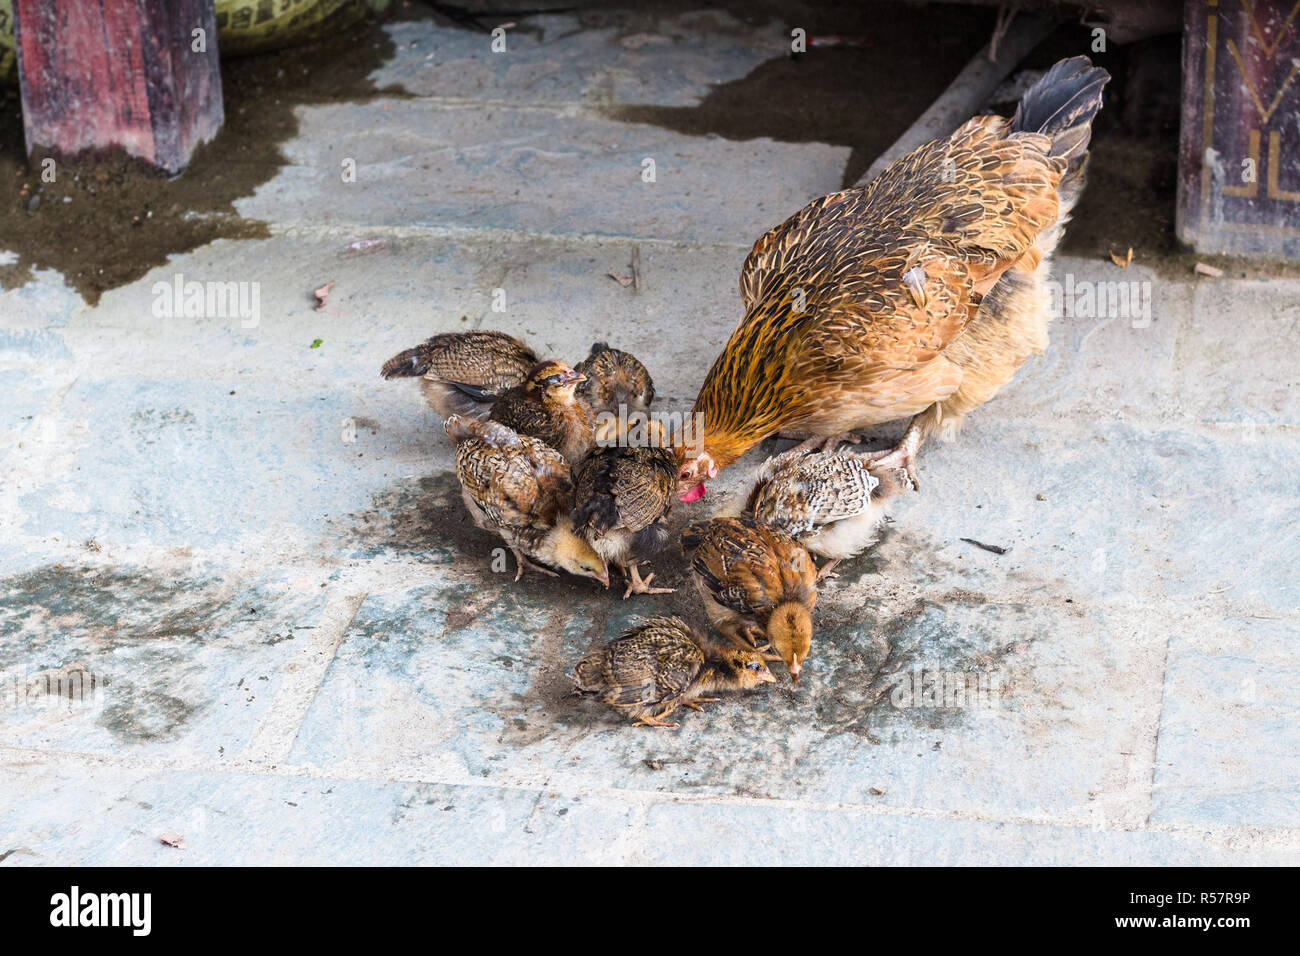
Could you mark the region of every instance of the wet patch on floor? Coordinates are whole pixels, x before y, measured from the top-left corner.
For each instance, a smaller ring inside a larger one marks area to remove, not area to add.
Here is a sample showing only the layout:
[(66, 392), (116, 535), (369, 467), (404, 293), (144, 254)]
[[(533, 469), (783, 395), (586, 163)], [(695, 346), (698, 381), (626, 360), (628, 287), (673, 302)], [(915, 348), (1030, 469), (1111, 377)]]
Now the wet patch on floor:
[(292, 595), (285, 580), (240, 586), (218, 577), (160, 574), (150, 569), (59, 565), (35, 569), (0, 581), (0, 671), (7, 689), (23, 689), (5, 698), (0, 718), (6, 738), (21, 740), (34, 733), (45, 739), (60, 728), (80, 736), (74, 746), (95, 746), (88, 724), (107, 732), (118, 743), (168, 743), (188, 735), (197, 720), (229, 725), (231, 709), (255, 712), (270, 701), (272, 682), (280, 680), (277, 665), (310, 630), (323, 600), (318, 587)]
[(368, 74), (392, 57), (393, 44), (378, 22), (367, 21), (332, 37), (268, 53), (221, 61), (226, 122), (214, 140), (199, 149), (187, 171), (171, 180), (123, 154), (56, 159), (54, 182), (43, 182), (40, 158), (27, 162), (17, 87), (0, 88), (0, 217), (6, 224), (2, 251), (16, 253), (17, 261), (0, 263), (0, 288), (15, 288), (30, 281), (35, 269), (55, 269), (93, 307), (105, 291), (133, 282), (174, 254), (189, 251), (220, 238), (257, 239), (270, 235), (265, 223), (240, 217), (233, 204), (270, 180), (286, 162), (280, 146), (298, 132), (297, 106), (406, 95), (400, 87), (374, 88)]

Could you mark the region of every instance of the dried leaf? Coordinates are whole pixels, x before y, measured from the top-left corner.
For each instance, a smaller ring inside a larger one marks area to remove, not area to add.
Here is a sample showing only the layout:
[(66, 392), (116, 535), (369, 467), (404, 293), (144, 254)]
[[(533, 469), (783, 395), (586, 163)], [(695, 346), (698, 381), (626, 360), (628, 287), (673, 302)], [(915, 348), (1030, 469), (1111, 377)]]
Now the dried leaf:
[(1221, 269), (1214, 267), (1202, 262), (1197, 262), (1194, 270), (1196, 274), (1204, 275), (1210, 277), (1217, 278), (1222, 277), (1224, 273)]
[(323, 311), (325, 306), (326, 301), (336, 283), (333, 279), (321, 287), (315, 290), (313, 294), (317, 300), (316, 311)]
[(184, 849), (183, 839), (180, 835), (168, 832), (159, 836), (160, 842), (168, 846), (179, 849)]

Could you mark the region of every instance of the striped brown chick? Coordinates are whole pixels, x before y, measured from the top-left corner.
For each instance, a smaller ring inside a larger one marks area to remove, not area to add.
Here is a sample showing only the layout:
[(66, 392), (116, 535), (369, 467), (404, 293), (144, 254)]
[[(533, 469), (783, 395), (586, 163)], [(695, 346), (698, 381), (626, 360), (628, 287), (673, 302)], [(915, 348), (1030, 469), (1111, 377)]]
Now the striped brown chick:
[(453, 415), (444, 423), (448, 434), (456, 443), (456, 473), (461, 484), (464, 503), (477, 526), (499, 536), (515, 555), (518, 565), (515, 581), (521, 578), (526, 566), (553, 577), (555, 568), (594, 579), (608, 587), (608, 570), (603, 560), (573, 528), (571, 514), (573, 485), (570, 467), (562, 455), (539, 440), (520, 435), (504, 425)]
[(529, 371), (537, 362), (536, 354), (522, 342), (502, 332), (489, 330), (474, 330), (465, 332), (437, 334), (419, 345), (401, 352), (384, 363), (381, 372), (383, 378), (418, 377), (426, 401), (444, 419), (454, 414), (481, 419), (487, 419), (494, 402), (508, 390), (523, 383)]
[(591, 408), (595, 416), (599, 438), (605, 439), (611, 436), (621, 416), (623, 422), (647, 415), (656, 392), (648, 368), (630, 353), (609, 347), (606, 343), (598, 342), (592, 345), (589, 356), (574, 367), (587, 378), (579, 385), (577, 393)]
[(743, 516), (721, 517), (686, 527), (681, 538), (683, 551), (691, 555), (695, 582), (711, 623), (730, 639), (743, 645), (758, 646), (763, 639), (785, 663), (796, 683), (810, 650), (813, 612), (817, 598), (815, 562), (803, 545), (782, 533)]
[(833, 569), (843, 560), (861, 553), (875, 543), (885, 519), (886, 501), (914, 487), (904, 468), (875, 468), (870, 456), (846, 450), (805, 453), (795, 449), (769, 459), (762, 467), (746, 508), (756, 520), (801, 542), (810, 552), (828, 559), (818, 572), (817, 581), (834, 576)]
[(622, 569), (627, 584), (624, 600), (634, 594), (671, 593), (672, 588), (650, 586), (654, 573), (641, 577), (638, 565), (660, 551), (667, 544), (669, 533), (664, 523), (671, 511), (676, 489), (676, 467), (674, 454), (666, 447), (597, 447), (576, 469), (574, 522), (576, 529), (604, 559)]
[(775, 680), (759, 652), (750, 648), (711, 645), (703, 641), (689, 625), (675, 617), (654, 617), (644, 620), (614, 640), (593, 647), (574, 668), (575, 696), (591, 696), (627, 715), (638, 726), (671, 727), (679, 726), (664, 719), (681, 705), (700, 711), (703, 704), (717, 699), (704, 695), (725, 689), (747, 690)]
[(524, 382), (502, 395), (492, 408), (490, 420), (504, 424), (521, 434), (536, 438), (560, 452), (573, 467), (581, 462), (595, 444), (593, 415), (588, 404), (575, 395), (575, 390), (584, 380), (584, 376), (563, 362), (549, 360), (536, 364), (528, 373)]

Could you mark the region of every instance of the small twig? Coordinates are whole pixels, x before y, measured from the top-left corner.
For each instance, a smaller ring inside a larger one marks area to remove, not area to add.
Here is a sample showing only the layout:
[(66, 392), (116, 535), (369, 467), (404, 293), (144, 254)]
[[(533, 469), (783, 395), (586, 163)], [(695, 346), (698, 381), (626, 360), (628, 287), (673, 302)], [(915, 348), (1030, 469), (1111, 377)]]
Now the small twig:
[(963, 537), (961, 541), (972, 544), (981, 549), (999, 555), (1005, 554), (1011, 549), (995, 545), (986, 544), (974, 539)]
[(640, 257), (639, 246), (634, 246), (632, 254), (632, 259), (631, 263), (633, 286), (634, 291), (641, 291), (642, 285), (641, 280)]

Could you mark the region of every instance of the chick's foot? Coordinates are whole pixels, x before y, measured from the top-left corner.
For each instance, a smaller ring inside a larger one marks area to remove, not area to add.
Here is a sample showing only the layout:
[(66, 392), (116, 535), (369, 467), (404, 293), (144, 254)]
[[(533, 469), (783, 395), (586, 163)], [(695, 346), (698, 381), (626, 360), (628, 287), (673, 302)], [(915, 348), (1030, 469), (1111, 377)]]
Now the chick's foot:
[(653, 572), (649, 574), (643, 579), (636, 564), (629, 564), (623, 568), (627, 584), (624, 596), (624, 600), (628, 599), (632, 594), (650, 594), (673, 593), (676, 589), (661, 587), (649, 587), (650, 583), (655, 576)]
[(522, 552), (517, 549), (512, 549), (517, 561), (517, 573), (514, 580), (517, 582), (521, 579), (526, 568), (530, 568), (545, 575), (552, 577), (559, 577), (558, 573), (535, 562), (526, 557)]

